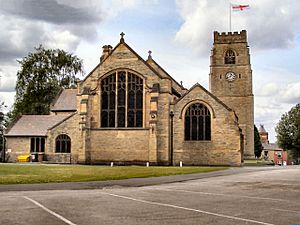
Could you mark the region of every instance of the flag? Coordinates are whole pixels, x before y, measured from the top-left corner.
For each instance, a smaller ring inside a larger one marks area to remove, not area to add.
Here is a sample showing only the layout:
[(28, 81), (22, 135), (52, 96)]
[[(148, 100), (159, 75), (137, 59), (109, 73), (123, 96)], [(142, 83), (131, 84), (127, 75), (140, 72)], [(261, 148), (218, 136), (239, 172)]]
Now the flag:
[(231, 33), (231, 23), (232, 11), (243, 11), (250, 8), (250, 6), (248, 5), (234, 4), (230, 3), (229, 6), (229, 30)]
[(246, 9), (249, 9), (250, 6), (248, 5), (243, 5), (231, 4), (231, 9), (234, 11), (242, 11)]

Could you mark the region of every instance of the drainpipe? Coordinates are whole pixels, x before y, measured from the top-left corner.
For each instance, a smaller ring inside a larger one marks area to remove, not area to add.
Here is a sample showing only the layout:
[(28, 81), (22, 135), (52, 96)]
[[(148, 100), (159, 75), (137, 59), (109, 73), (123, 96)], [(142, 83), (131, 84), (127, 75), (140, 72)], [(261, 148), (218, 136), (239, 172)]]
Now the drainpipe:
[(2, 123), (4, 119), (4, 113), (2, 112), (0, 112), (0, 129), (2, 141), (2, 152), (0, 153), (4, 154), (2, 156), (2, 162), (5, 163), (5, 155), (6, 157), (5, 153), (6, 155), (5, 148), (5, 142), (4, 131), (4, 127)]
[(172, 166), (173, 166), (173, 120), (174, 114), (172, 110), (170, 113), (171, 124), (170, 125), (170, 160), (169, 165)]
[(2, 162), (5, 163), (5, 144), (4, 131), (2, 127), (0, 129), (1, 134), (2, 148), (1, 150)]

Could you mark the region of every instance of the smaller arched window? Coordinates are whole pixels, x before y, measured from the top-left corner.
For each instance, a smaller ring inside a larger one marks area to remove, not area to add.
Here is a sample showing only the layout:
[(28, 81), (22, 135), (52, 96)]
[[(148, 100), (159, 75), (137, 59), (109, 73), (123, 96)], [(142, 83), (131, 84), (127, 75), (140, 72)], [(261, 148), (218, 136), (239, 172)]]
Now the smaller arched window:
[(188, 107), (185, 114), (185, 140), (190, 141), (194, 141), (211, 140), (211, 117), (209, 109), (204, 105), (200, 103), (195, 103)]
[(225, 54), (225, 64), (235, 64), (236, 60), (235, 54), (233, 50), (227, 50)]
[(71, 140), (69, 136), (64, 134), (59, 135), (56, 139), (56, 148), (55, 152), (58, 153), (70, 153), (71, 151)]

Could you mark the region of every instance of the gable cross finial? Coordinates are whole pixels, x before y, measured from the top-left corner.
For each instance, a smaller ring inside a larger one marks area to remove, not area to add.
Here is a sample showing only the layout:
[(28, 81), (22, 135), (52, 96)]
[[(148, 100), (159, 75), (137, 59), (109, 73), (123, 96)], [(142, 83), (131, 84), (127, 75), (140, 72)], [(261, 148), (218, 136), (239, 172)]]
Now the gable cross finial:
[(150, 50), (149, 49), (148, 54), (149, 52), (148, 59), (152, 59), (151, 53), (153, 52)]
[(121, 32), (120, 35), (121, 37), (120, 42), (124, 43), (122, 42), (124, 42), (124, 37), (125, 33), (123, 32)]

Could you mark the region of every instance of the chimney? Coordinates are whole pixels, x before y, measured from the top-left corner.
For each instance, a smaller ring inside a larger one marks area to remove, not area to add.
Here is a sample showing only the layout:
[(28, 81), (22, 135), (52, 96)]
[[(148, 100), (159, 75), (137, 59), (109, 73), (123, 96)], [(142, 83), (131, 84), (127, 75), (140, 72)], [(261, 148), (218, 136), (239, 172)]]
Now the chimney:
[(108, 56), (111, 52), (112, 50), (112, 46), (110, 45), (104, 45), (102, 48), (102, 54), (100, 58), (100, 62), (103, 62)]
[(268, 132), (265, 130), (264, 125), (260, 125), (259, 132), (261, 143), (269, 144), (268, 136)]

